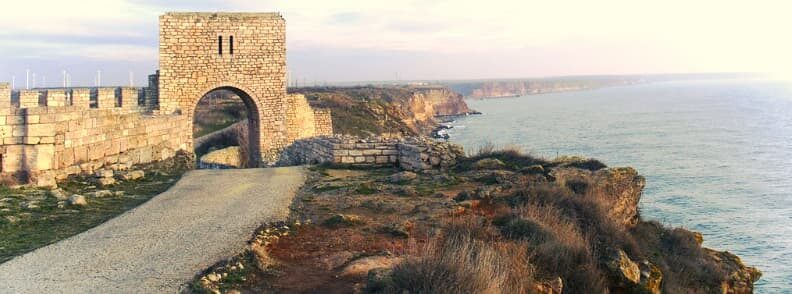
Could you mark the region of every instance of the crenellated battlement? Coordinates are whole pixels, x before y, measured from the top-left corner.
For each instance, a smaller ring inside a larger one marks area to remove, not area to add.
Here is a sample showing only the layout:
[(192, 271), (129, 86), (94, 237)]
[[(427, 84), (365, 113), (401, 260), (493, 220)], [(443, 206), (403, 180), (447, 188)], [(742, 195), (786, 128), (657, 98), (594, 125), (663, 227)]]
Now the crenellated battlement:
[(157, 108), (155, 97), (146, 95), (152, 95), (157, 91), (152, 91), (147, 88), (135, 87), (111, 87), (77, 88), (56, 88), (21, 90), (12, 90), (7, 88), (7, 84), (0, 84), (0, 109), (17, 108), (24, 109), (40, 107), (56, 107), (73, 106), (84, 109), (112, 109), (116, 108), (128, 111), (147, 112)]

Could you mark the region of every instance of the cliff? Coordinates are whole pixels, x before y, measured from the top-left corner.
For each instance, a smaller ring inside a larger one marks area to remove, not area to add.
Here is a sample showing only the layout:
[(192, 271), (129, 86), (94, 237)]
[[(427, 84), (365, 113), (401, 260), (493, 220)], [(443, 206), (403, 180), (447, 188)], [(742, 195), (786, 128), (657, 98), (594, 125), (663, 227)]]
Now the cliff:
[(638, 83), (644, 80), (638, 77), (623, 77), (619, 76), (609, 77), (603, 77), (572, 77), (517, 80), (481, 81), (459, 82), (454, 82), (448, 83), (449, 87), (462, 94), (467, 98), (478, 99), (510, 97), (557, 92), (576, 91), (623, 85), (628, 85)]
[(438, 126), (438, 122), (435, 118), (439, 116), (459, 115), (471, 112), (461, 95), (445, 87), (420, 87), (395, 86), (391, 87), (338, 87), (306, 88), (292, 89), (291, 92), (305, 95), (312, 107), (331, 108), (334, 131), (335, 134), (342, 134), (362, 136), (369, 136), (374, 135), (392, 137), (399, 137), (407, 135), (427, 135)]
[[(345, 293), (746, 293), (752, 293), (754, 284), (762, 275), (757, 269), (747, 266), (735, 255), (702, 247), (703, 235), (640, 218), (638, 206), (646, 180), (634, 169), (627, 167), (611, 168), (594, 159), (565, 157), (549, 160), (533, 157), (514, 150), (489, 150), (470, 156), (456, 158), (450, 168), (416, 173), (388, 166), (350, 167), (346, 165), (317, 165), (296, 200), (289, 225), (279, 224), (262, 228), (252, 241), (248, 253), (209, 269), (193, 283), (195, 290), (239, 289), (245, 292), (265, 288), (276, 292), (301, 293), (318, 291)], [(241, 265), (254, 271), (240, 272)], [(368, 143), (365, 148), (378, 148)]]

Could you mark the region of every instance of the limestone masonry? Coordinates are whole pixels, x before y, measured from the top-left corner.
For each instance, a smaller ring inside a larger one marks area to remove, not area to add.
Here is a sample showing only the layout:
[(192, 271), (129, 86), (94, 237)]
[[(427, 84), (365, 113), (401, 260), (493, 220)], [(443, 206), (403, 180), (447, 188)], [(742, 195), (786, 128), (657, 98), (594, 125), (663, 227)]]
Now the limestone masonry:
[(417, 137), (397, 138), (384, 138), (378, 137), (362, 139), (352, 136), (333, 135), (335, 136), (319, 136), (298, 140), (284, 150), (280, 157), (279, 165), (291, 165), (327, 163), (357, 165), (395, 165), (407, 170), (419, 172), (448, 169), (454, 165), (458, 159), (464, 156), (462, 147), (453, 143), (436, 141), (426, 138)]
[(124, 169), (130, 165), (164, 159), (172, 156), (179, 151), (193, 152), (192, 123), (197, 103), (205, 94), (218, 89), (231, 90), (243, 99), (250, 114), (248, 133), (250, 161), (265, 165), (275, 163), (283, 150), (297, 139), (332, 134), (332, 123), (329, 110), (312, 109), (302, 95), (286, 95), (286, 78), (285, 20), (278, 13), (168, 13), (160, 17), (159, 71), (149, 77), (149, 85), (145, 88), (114, 87), (11, 90), (8, 83), (0, 83), (0, 176), (8, 182), (32, 182), (41, 186), (54, 185), (56, 180), (72, 174), (90, 173), (99, 168)]

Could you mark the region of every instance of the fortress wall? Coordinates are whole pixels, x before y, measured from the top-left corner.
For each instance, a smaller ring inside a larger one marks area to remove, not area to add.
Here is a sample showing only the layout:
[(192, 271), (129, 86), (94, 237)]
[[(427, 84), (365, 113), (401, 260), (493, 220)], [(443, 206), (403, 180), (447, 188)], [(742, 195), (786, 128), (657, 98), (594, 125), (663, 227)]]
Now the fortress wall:
[(90, 108), (90, 102), (91, 90), (87, 88), (78, 88), (72, 90), (72, 106), (74, 106), (81, 109), (85, 109)]
[[(0, 114), (0, 138), (2, 142), (0, 149), (0, 176), (5, 177), (15, 176), (20, 172), (26, 173), (37, 184), (49, 185), (55, 179), (62, 179), (71, 174), (90, 173), (103, 166), (110, 166), (114, 168), (125, 168), (135, 164), (146, 163), (171, 157), (179, 150), (188, 150), (190, 145), (187, 141), (191, 132), (188, 121), (182, 115), (164, 115), (152, 116), (122, 108), (92, 109), (87, 108), (87, 101), (83, 100), (84, 104), (76, 106), (14, 108)], [(76, 97), (87, 97), (87, 89), (75, 89)]]
[(117, 103), (116, 94), (117, 88), (111, 87), (103, 87), (97, 89), (97, 108), (103, 109), (106, 108), (112, 108), (116, 107)]
[(24, 108), (39, 107), (39, 99), (41, 94), (39, 90), (20, 90), (19, 107)]
[(11, 108), (11, 88), (9, 83), (0, 83), (0, 111)]
[(65, 89), (52, 89), (47, 91), (45, 103), (46, 106), (66, 106), (71, 104), (69, 99), (72, 91)]
[(138, 107), (140, 92), (139, 88), (129, 87), (122, 87), (120, 91), (120, 107), (127, 111), (137, 111)]

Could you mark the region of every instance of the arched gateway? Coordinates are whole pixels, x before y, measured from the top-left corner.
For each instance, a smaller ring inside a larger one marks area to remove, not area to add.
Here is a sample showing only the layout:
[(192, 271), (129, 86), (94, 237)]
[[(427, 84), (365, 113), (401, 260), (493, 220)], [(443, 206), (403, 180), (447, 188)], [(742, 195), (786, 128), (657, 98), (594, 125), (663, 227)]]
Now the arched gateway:
[(306, 104), (296, 100), (305, 99), (301, 96), (289, 96), (286, 92), (286, 71), (285, 21), (279, 13), (168, 13), (160, 17), (159, 86), (159, 109), (162, 114), (181, 113), (192, 125), (194, 112), (199, 100), (206, 94), (217, 89), (232, 90), (244, 100), (250, 114), (251, 159), (255, 162), (264, 163), (275, 161), (279, 151), (298, 137), (294, 134), (306, 133), (292, 130), (306, 124), (295, 119), (302, 112), (309, 112), (313, 118), (314, 112)]

